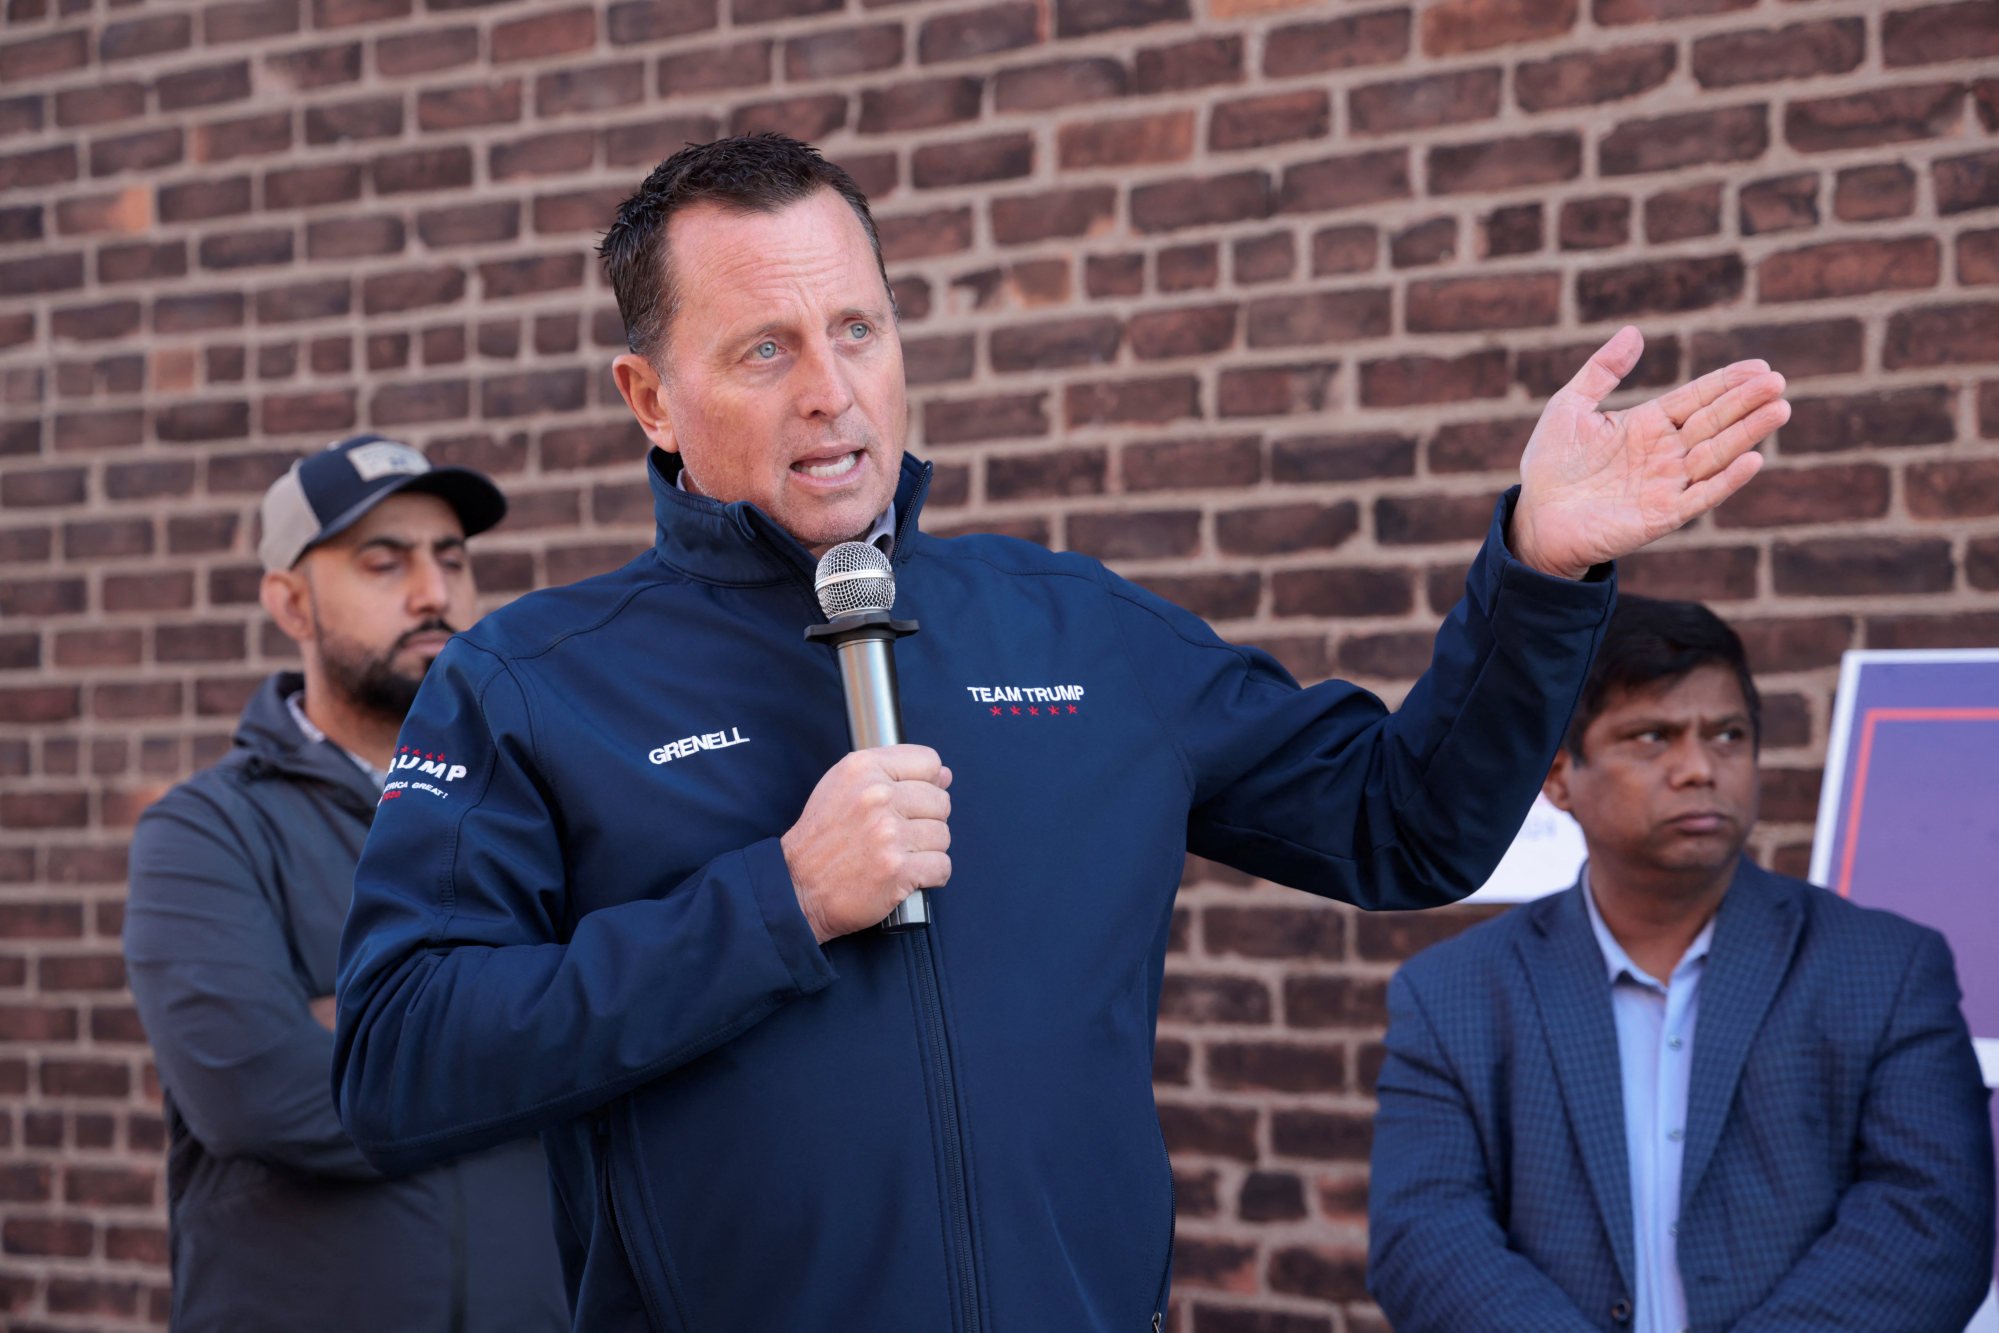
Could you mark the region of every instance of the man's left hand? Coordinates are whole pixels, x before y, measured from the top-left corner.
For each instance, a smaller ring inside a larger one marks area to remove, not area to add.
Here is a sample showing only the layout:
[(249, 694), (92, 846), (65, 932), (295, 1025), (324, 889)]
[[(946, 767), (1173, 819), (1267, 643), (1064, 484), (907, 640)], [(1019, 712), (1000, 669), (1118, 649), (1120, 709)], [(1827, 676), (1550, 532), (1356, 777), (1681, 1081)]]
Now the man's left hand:
[(1548, 402), (1522, 457), (1522, 488), (1508, 538), (1517, 557), (1537, 571), (1577, 579), (1595, 565), (1625, 556), (1715, 507), (1754, 477), (1763, 459), (1753, 448), (1789, 419), (1784, 379), (1761, 360), (1736, 362), (1625, 411), (1604, 412), (1599, 406), (1638, 362), (1644, 342), (1636, 327), (1625, 326)]

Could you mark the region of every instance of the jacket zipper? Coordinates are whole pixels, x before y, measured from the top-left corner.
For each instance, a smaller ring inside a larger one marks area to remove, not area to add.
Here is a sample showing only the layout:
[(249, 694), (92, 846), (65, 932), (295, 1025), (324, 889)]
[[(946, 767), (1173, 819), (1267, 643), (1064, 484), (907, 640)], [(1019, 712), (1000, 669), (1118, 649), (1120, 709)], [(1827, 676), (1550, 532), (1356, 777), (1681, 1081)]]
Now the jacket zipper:
[(602, 1166), (598, 1175), (612, 1237), (624, 1257), (645, 1308), (649, 1327), (656, 1330), (665, 1328), (648, 1283), (638, 1263), (635, 1252), (627, 1240), (618, 1208), (615, 1187), (612, 1180), (611, 1139), (608, 1111), (596, 1121), (596, 1132), (600, 1141)]
[(451, 1298), (449, 1314), (449, 1333), (465, 1333), (469, 1300), (469, 1276), (467, 1222), (467, 1209), (461, 1163), (453, 1163), (450, 1170), (452, 1203), (451, 1256)]
[(1168, 1240), (1163, 1261), (1159, 1290), (1155, 1299), (1155, 1310), (1152, 1317), (1152, 1333), (1160, 1333), (1163, 1327), (1169, 1298), (1174, 1244), (1177, 1234), (1177, 1190), (1173, 1182), (1171, 1158), (1161, 1138), (1161, 1153), (1166, 1159), (1169, 1189), (1169, 1219)]
[(981, 1326), (969, 1214), (969, 1192), (955, 1092), (943, 1022), (939, 984), (928, 931), (916, 931), (906, 936), (916, 969), (924, 1013), (925, 1030), (936, 1075), (943, 1126), (946, 1184), (949, 1208), (947, 1249), (951, 1252), (953, 1275), (964, 1316), (964, 1333), (978, 1333)]

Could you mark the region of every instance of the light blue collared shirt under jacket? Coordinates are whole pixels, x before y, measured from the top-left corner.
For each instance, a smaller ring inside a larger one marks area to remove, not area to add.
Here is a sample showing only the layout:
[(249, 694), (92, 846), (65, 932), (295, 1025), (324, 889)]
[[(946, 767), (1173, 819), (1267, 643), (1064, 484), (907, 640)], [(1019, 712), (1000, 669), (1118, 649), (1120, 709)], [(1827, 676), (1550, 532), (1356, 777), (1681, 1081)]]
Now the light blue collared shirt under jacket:
[(1637, 1267), (1633, 1333), (1684, 1333), (1688, 1327), (1687, 1306), (1676, 1253), (1685, 1133), (1700, 983), (1714, 930), (1712, 918), (1687, 949), (1668, 980), (1662, 983), (1635, 964), (1615, 939), (1598, 910), (1585, 869), (1584, 892), (1590, 923), (1605, 962), (1618, 1040)]

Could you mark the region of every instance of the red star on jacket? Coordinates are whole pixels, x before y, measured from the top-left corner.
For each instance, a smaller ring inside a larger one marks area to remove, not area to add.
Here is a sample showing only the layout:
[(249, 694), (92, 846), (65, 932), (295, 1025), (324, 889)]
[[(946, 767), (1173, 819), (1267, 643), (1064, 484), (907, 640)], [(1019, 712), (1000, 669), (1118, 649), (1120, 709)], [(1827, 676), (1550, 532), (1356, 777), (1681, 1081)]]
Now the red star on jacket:
[(1029, 715), (1038, 715), (1040, 710), (1035, 706), (1030, 706), (1028, 710)]
[(1002, 715), (1002, 709), (996, 705), (990, 708), (991, 715), (997, 717)]
[(1010, 708), (1011, 715), (1016, 716), (1021, 715), (1021, 710), (1017, 705)]
[(1073, 715), (1078, 713), (1078, 706), (1071, 704), (1066, 706), (1068, 713)]

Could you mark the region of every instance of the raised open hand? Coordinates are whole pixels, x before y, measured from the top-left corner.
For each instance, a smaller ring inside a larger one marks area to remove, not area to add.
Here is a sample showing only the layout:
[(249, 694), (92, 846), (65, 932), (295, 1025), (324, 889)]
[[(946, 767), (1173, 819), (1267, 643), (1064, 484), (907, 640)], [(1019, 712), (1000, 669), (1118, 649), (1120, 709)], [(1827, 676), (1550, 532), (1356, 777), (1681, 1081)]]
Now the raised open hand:
[(1521, 459), (1522, 489), (1508, 538), (1518, 558), (1540, 571), (1575, 579), (1597, 564), (1629, 554), (1720, 504), (1757, 474), (1763, 459), (1753, 448), (1790, 418), (1784, 379), (1761, 360), (1736, 362), (1625, 411), (1605, 412), (1599, 406), (1638, 362), (1644, 342), (1636, 327), (1626, 326), (1601, 347), (1544, 409)]

